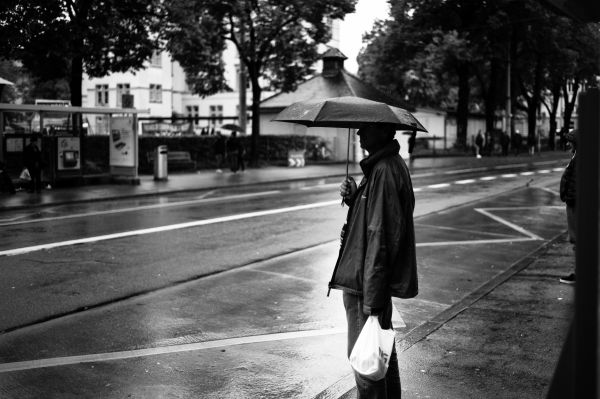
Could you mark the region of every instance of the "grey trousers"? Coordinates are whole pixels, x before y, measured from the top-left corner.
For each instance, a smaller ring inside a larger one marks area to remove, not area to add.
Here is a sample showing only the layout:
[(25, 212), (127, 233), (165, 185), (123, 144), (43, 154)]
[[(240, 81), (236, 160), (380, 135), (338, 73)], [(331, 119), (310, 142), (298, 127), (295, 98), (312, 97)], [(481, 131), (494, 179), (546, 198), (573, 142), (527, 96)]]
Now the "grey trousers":
[[(354, 373), (358, 392), (358, 399), (401, 399), (401, 385), (397, 357), (395, 345), (390, 358), (389, 366), (386, 377), (378, 381), (372, 381), (363, 377), (357, 373)], [(343, 302), (345, 307), (348, 327), (348, 337), (347, 356), (349, 357), (356, 341), (368, 317), (362, 310), (363, 302), (362, 297), (343, 292)], [(392, 304), (391, 297), (387, 308), (379, 315), (379, 321), (382, 328), (387, 329), (391, 328)]]

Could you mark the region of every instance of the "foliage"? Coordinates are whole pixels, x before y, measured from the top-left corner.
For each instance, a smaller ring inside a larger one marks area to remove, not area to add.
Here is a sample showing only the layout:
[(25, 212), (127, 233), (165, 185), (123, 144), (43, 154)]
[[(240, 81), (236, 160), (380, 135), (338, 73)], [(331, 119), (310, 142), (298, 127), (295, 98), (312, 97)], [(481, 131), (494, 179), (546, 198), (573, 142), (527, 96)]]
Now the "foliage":
[(594, 82), (600, 71), (599, 24), (579, 24), (551, 12), (536, 1), (497, 0), (493, 1), (467, 0), (391, 0), (391, 19), (377, 24), (366, 37), (368, 44), (359, 56), (359, 74), (376, 86), (392, 87), (396, 93), (415, 105), (458, 110), (459, 142), (461, 138), (460, 119), (470, 111), (481, 109), (485, 111), (488, 131), (492, 130), (497, 111), (503, 109), (508, 77), (507, 61), (510, 54), (511, 64), (510, 76), (512, 104), (527, 112), (530, 134), (535, 134), (536, 117), (542, 102), (546, 103), (554, 119), (559, 96), (567, 92), (566, 83), (572, 83), (574, 89), (566, 101), (565, 118), (569, 117), (577, 88), (584, 82)]
[(308, 75), (313, 73), (312, 67), (318, 58), (317, 45), (329, 41), (330, 35), (327, 20), (337, 18), (354, 11), (356, 0), (333, 0), (324, 2), (319, 0), (229, 0), (216, 2), (211, 0), (167, 0), (167, 21), (162, 32), (167, 41), (167, 47), (174, 57), (184, 68), (195, 92), (201, 95), (210, 95), (225, 89), (224, 70), (221, 57), (227, 42), (233, 45), (239, 54), (242, 66), (246, 71), (252, 87), (252, 136), (251, 155), (253, 164), (257, 160), (256, 139), (259, 134), (259, 107), (261, 91), (266, 87), (275, 90), (291, 91)]
[(151, 32), (155, 31), (161, 14), (161, 0), (5, 0), (0, 7), (0, 35), (3, 39), (0, 43), (0, 53), (4, 57), (22, 61), (25, 68), (34, 76), (42, 80), (67, 79), (70, 83), (72, 105), (81, 105), (81, 84), (83, 71), (93, 77), (103, 76), (111, 72), (122, 72), (141, 68), (157, 46), (157, 37)]

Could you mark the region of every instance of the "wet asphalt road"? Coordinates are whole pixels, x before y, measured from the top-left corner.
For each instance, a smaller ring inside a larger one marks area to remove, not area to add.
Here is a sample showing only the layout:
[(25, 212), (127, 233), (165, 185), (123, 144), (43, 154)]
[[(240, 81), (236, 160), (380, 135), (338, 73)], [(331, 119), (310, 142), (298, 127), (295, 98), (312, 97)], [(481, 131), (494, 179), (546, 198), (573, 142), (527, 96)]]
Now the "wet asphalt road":
[[(312, 397), (350, 373), (345, 354), (344, 320), (339, 292), (324, 297), (338, 247), (337, 237), (347, 209), (339, 206), (336, 181), (267, 185), (241, 191), (227, 190), (105, 203), (42, 208), (36, 211), (1, 216), (0, 279), (0, 330), (6, 332), (0, 336), (0, 397), (15, 398), (41, 397), (240, 398)], [(417, 192), (416, 224), (421, 292), (416, 299), (395, 302), (407, 326), (398, 330), (398, 339), (447, 308), (533, 250), (564, 231), (563, 207), (556, 194), (561, 162), (533, 169), (509, 168), (494, 173), (479, 171), (415, 175), (413, 183)]]

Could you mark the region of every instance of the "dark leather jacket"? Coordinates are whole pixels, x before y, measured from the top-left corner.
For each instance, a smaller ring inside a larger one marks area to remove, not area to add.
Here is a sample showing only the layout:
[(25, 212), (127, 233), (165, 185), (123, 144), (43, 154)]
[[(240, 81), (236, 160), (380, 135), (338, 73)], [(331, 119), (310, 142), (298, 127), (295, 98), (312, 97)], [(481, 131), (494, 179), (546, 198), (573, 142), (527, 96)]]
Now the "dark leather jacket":
[(340, 252), (329, 287), (362, 296), (364, 304), (363, 311), (366, 314), (376, 313), (388, 304), (390, 296), (402, 298), (411, 298), (417, 295), (418, 291), (415, 240), (413, 220), (413, 213), (415, 201), (410, 177), (407, 166), (398, 153), (399, 145), (395, 140), (387, 146), (361, 162), (364, 177), (353, 197), (346, 201), (350, 207), (344, 228)]

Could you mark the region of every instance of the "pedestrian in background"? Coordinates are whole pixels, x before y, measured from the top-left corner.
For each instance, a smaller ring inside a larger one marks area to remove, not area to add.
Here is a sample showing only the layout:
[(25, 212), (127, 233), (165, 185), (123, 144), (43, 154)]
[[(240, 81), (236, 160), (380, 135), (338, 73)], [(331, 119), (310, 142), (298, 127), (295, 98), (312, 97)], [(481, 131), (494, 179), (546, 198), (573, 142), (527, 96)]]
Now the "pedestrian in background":
[[(410, 175), (407, 166), (399, 154), (400, 144), (394, 139), (395, 131), (393, 126), (369, 125), (358, 130), (361, 147), (367, 150), (369, 155), (359, 163), (365, 175), (358, 187), (351, 177), (341, 183), (340, 193), (349, 208), (345, 225), (342, 230), (340, 252), (328, 289), (342, 289), (348, 328), (348, 343), (347, 352), (348, 358), (369, 315), (377, 315), (382, 329), (391, 329), (392, 297), (411, 298), (417, 296), (418, 288), (413, 213), (415, 202)], [(378, 381), (372, 381), (355, 372), (355, 378), (359, 399), (401, 398), (401, 385), (396, 352), (394, 347), (386, 376)]]
[(16, 193), (15, 187), (14, 186), (12, 180), (6, 171), (6, 166), (4, 162), (0, 161), (0, 193), (6, 193), (11, 194), (11, 195)]
[(501, 139), (502, 155), (504, 156), (508, 156), (508, 151), (510, 142), (510, 138), (507, 132), (502, 132)]
[(237, 132), (233, 130), (226, 144), (227, 152), (227, 157), (229, 161), (230, 165), (230, 170), (235, 173), (238, 171), (240, 164), (239, 166), (240, 156), (239, 158), (240, 144), (237, 138)]
[(38, 146), (38, 137), (34, 135), (30, 138), (30, 143), (24, 148), (23, 157), (25, 167), (27, 168), (31, 178), (30, 186), (27, 192), (33, 193), (34, 191), (40, 194), (42, 186), (41, 177), (43, 163), (42, 162), (42, 154), (40, 149)]
[(476, 158), (480, 158), (482, 157), (481, 152), (484, 142), (483, 136), (481, 133), (481, 131), (478, 131), (478, 133), (475, 139), (475, 146), (476, 154)]
[(223, 163), (226, 157), (226, 141), (224, 136), (218, 130), (216, 140), (214, 146), (214, 150), (216, 162), (217, 169), (216, 170), (217, 173), (222, 173), (222, 169)]
[[(569, 240), (572, 245), (575, 252), (576, 238), (576, 214), (575, 210), (576, 204), (576, 172), (577, 130), (573, 130), (565, 135), (565, 140), (571, 147), (572, 157), (569, 163), (563, 172), (560, 183), (560, 198), (566, 205), (566, 214)], [(575, 273), (574, 271), (560, 278), (560, 282), (568, 284), (575, 284)]]
[(409, 163), (409, 164), (412, 168), (412, 166), (414, 162), (414, 158), (413, 153), (416, 141), (416, 131), (412, 131), (409, 137), (408, 142)]

